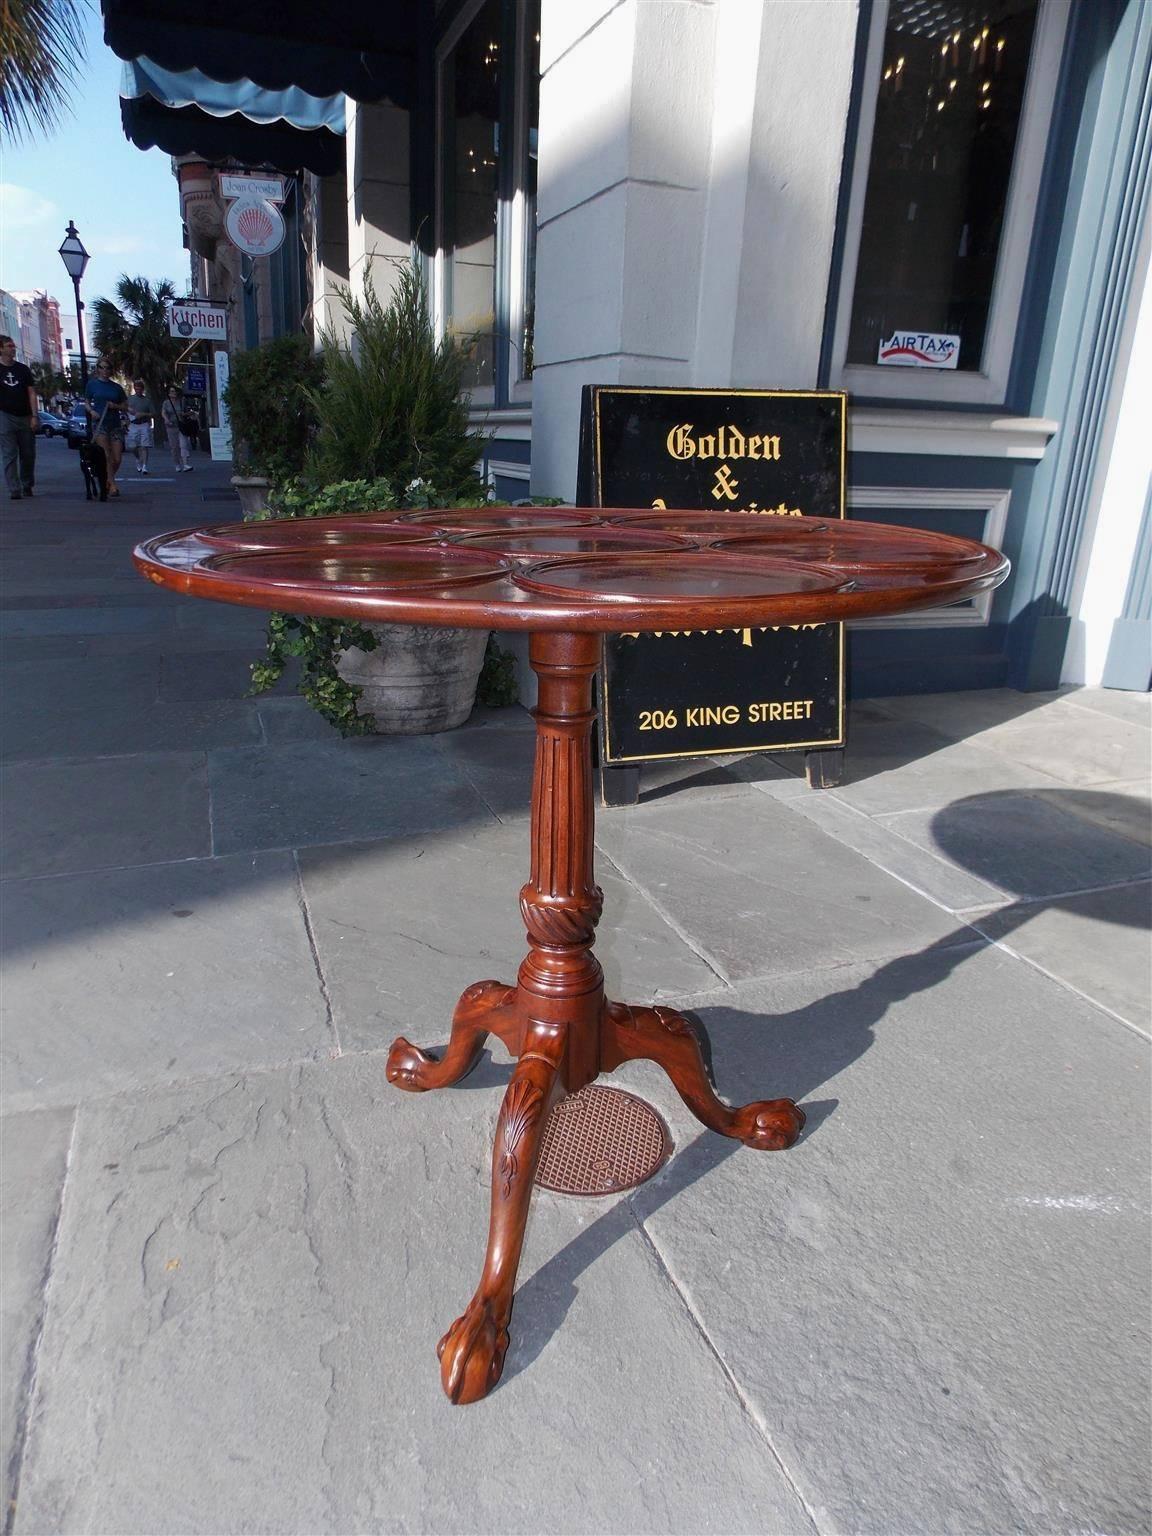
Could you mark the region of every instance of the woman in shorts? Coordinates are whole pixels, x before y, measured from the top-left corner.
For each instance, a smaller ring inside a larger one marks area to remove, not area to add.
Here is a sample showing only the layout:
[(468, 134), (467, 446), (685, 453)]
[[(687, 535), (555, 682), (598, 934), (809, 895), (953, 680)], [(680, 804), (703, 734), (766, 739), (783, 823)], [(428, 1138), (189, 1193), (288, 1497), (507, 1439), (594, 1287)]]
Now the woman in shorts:
[(86, 407), (93, 424), (93, 441), (104, 450), (106, 465), (106, 488), (109, 497), (118, 497), (120, 493), (114, 483), (123, 456), (125, 428), (124, 416), (127, 399), (124, 389), (112, 380), (110, 364), (102, 358), (96, 363), (94, 376), (89, 379), (85, 392)]

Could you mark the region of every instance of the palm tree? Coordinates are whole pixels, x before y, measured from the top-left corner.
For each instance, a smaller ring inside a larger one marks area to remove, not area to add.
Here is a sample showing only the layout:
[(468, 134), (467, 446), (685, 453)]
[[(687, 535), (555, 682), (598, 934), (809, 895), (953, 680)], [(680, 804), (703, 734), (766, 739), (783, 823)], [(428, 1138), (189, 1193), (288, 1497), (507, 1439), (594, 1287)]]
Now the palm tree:
[(15, 141), (49, 131), (57, 124), (69, 100), (69, 89), (83, 60), (83, 29), (78, 0), (0, 0), (0, 129), (3, 137)]
[(96, 299), (93, 339), (98, 352), (110, 363), (113, 371), (129, 381), (143, 379), (154, 402), (161, 401), (168, 382), (172, 379), (176, 360), (184, 349), (183, 343), (169, 334), (166, 304), (177, 297), (174, 285), (167, 278), (154, 284), (142, 277), (131, 278), (124, 274), (117, 281), (115, 302), (106, 298)]

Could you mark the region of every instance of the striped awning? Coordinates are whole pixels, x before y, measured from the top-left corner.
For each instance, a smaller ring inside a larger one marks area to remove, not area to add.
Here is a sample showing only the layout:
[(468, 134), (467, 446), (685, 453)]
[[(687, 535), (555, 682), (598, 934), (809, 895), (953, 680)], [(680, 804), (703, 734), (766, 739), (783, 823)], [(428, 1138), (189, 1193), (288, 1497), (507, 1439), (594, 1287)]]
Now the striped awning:
[(271, 166), (290, 173), (306, 169), (323, 176), (341, 168), (345, 160), (344, 140), (345, 97), (341, 94), (318, 97), (295, 85), (279, 90), (266, 88), (245, 77), (223, 82), (196, 68), (170, 71), (148, 56), (140, 56), (124, 62), (120, 93), (122, 122), (128, 139), (142, 149), (157, 147), (173, 155), (195, 154), (208, 161), (236, 160), (248, 165)]

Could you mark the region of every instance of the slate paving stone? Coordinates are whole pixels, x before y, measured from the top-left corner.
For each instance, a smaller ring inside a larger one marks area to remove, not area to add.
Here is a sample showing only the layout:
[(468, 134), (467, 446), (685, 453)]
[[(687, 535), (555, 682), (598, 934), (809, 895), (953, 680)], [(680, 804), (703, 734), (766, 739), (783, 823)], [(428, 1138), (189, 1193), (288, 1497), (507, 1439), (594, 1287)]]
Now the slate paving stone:
[(883, 818), (883, 824), (918, 846), (945, 857), (978, 878), (1012, 896), (1044, 897), (1139, 879), (1149, 873), (1150, 857), (1148, 849), (1129, 839), (1107, 831), (1062, 808), (1062, 795), (1053, 793), (1047, 797), (997, 792), (971, 794), (937, 811), (909, 811)]
[(1040, 769), (1021, 765), (981, 746), (955, 741), (941, 732), (915, 722), (867, 723), (855, 728), (845, 759), (845, 781), (836, 789), (825, 791), (873, 815), (943, 806), (972, 792), (974, 785), (986, 791), (1058, 788), (1062, 781)]
[(108, 657), (40, 658), (9, 667), (6, 672), (0, 706), (3, 712), (3, 730), (18, 729), (23, 715), (42, 710), (53, 713), (84, 708), (99, 710), (107, 707), (107, 701), (119, 702), (130, 701), (135, 708), (155, 703), (158, 696), (159, 661), (154, 653), (129, 657)]
[(262, 748), (210, 753), (209, 770), (213, 809), (214, 851), (222, 853), (418, 835), (437, 828), (487, 823), (493, 818), (477, 793), (426, 737), (380, 738), (297, 743), (290, 750)]
[(795, 815), (786, 803), (759, 794), (742, 802), (736, 817), (726, 801), (696, 801), (689, 817), (671, 802), (601, 816), (597, 826), (597, 844), (627, 879), (635, 883), (727, 980), (770, 975), (904, 953), (931, 941), (965, 943), (973, 937), (966, 927), (856, 853)]
[[(299, 855), (303, 888), (342, 1046), (350, 1050), (387, 1048), (399, 1031), (430, 1047), (447, 1041), (452, 1012), (463, 990), (477, 980), (493, 978), (513, 983), (527, 946), (518, 904), (519, 890), (528, 876), (529, 848), (524, 824), (494, 825), (369, 845), (303, 849)], [(596, 948), (610, 997), (641, 1004), (711, 989), (718, 978), (632, 886), (604, 862), (596, 872), (605, 897), (605, 915), (598, 931)], [(507, 1059), (498, 1042), (493, 1043), (496, 1060)]]
[(1051, 791), (1038, 791), (1038, 798), (1047, 800), (1061, 810), (1135, 841), (1152, 845), (1152, 786), (1147, 779), (1129, 781), (1111, 782), (1079, 791), (1067, 788)]
[(813, 792), (790, 801), (790, 809), (906, 884), (952, 911), (999, 901), (1003, 894), (998, 888), (978, 879), (957, 865), (911, 843), (890, 826), (825, 793)]
[(3, 1089), (6, 1105), (18, 1109), (70, 1103), (131, 1088), (327, 1054), (335, 1045), (300, 909), (291, 856), (270, 854), (92, 873), (82, 881), (67, 879), (9, 882), (4, 886), (5, 1024)]
[(70, 1108), (30, 1114), (5, 1116), (0, 1122), (0, 1227), (3, 1231), (4, 1257), (0, 1269), (0, 1476), (5, 1510), (9, 1509), (14, 1495), (24, 1418), (33, 1370), (33, 1355), (43, 1319), (44, 1293), (56, 1228), (74, 1116)]
[(1004, 725), (1048, 715), (1054, 709), (1059, 718), (1067, 719), (1066, 708), (1075, 698), (1076, 690), (1063, 689), (1040, 692), (1025, 692), (1008, 688), (886, 697), (868, 701), (878, 709), (903, 721), (913, 721), (937, 730), (955, 739), (976, 740)]
[(935, 949), (893, 963), (740, 985), (729, 999), (696, 1005), (710, 1031), (720, 1080), (740, 1070), (804, 1101), (810, 1120), (800, 1142), (786, 1153), (717, 1156), (707, 1143), (693, 1144), (632, 1199), (663, 1260), (824, 1531), (891, 1532), (1137, 1532), (1147, 1529), (1148, 1341), (1147, 1050), (1135, 1035), (1039, 973), (994, 949)]
[(1028, 718), (1003, 727), (985, 738), (993, 749), (1017, 762), (1041, 770), (1064, 783), (1079, 786), (1091, 786), (1122, 779), (1148, 779), (1152, 772), (1152, 737), (1146, 727), (1098, 712), (1093, 730), (1078, 729), (1048, 711), (1041, 716)]
[[(248, 697), (252, 682), (251, 664), (260, 658), (262, 651), (243, 648), (187, 653), (165, 654), (160, 662), (159, 698), (166, 703), (200, 700), (242, 700)], [(290, 691), (291, 681), (285, 676), (263, 699)]]
[(370, 1056), (121, 1098), (81, 1113), (23, 1472), (16, 1532), (301, 1531), (743, 1533), (815, 1531), (780, 1466), (623, 1203), (536, 1200), (502, 1383), (485, 1402), (454, 1409), (441, 1392), (434, 1344), (474, 1289), (487, 1225), (489, 1143), (501, 1092), (407, 1096), (383, 1087), (380, 1057)]
[[(475, 727), (444, 732), (431, 738), (446, 759), (471, 785), (494, 814), (501, 817), (525, 817), (529, 814), (535, 753), (535, 735), (534, 730), (510, 728), (478, 723)], [(532, 724), (526, 713), (517, 709), (516, 713)]]
[(270, 693), (258, 696), (257, 709), (265, 739), (269, 743), (286, 743), (312, 741), (332, 744), (339, 739), (332, 726), (302, 697), (275, 696)]
[(54, 708), (48, 699), (40, 711), (21, 710), (5, 732), (1, 751), (6, 760), (112, 755), (246, 746), (263, 740), (255, 704), (246, 700), (208, 700), (166, 704), (135, 702), (129, 694), (116, 695), (93, 690), (88, 698)]
[(79, 633), (110, 634), (147, 632), (160, 635), (173, 624), (172, 611), (168, 608), (137, 604), (132, 606), (119, 605), (111, 609), (55, 609), (45, 608), (16, 610), (0, 615), (0, 635), (17, 637), (66, 635)]
[(1143, 882), (1043, 903), (1016, 904), (985, 914), (966, 914), (969, 921), (982, 932), (1142, 1030), (1152, 1033), (1152, 1010), (1149, 997), (1149, 931), (1152, 927), (1152, 885)]
[(1118, 719), (1125, 720), (1148, 728), (1152, 723), (1152, 693), (1086, 687), (1071, 689), (1068, 700), (1077, 706), (1108, 714)]
[(12, 764), (0, 770), (0, 865), (6, 878), (80, 873), (98, 869), (204, 857), (211, 851), (206, 764), (202, 753), (176, 753)]
[(67, 636), (11, 637), (0, 638), (0, 665), (5, 668), (63, 658), (82, 658), (87, 652), (86, 636)]

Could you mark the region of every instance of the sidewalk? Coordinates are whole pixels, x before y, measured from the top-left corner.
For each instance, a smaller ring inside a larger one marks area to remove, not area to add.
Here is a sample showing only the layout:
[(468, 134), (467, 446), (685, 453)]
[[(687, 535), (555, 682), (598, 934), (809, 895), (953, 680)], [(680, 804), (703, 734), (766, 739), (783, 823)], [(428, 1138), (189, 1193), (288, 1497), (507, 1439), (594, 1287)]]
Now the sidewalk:
[(692, 1007), (709, 1030), (719, 1091), (735, 1102), (785, 1093), (804, 1103), (808, 1126), (792, 1151), (758, 1155), (701, 1129), (658, 1070), (638, 1063), (615, 1075), (666, 1117), (676, 1154), (652, 1181), (623, 1199), (535, 1198), (502, 1384), (483, 1404), (456, 1410), (441, 1395), (434, 1344), (475, 1288), (487, 1226), (490, 1138), (509, 1066), (498, 1046), (457, 1089), (407, 1096), (385, 1083), (384, 1056), (395, 1033), (438, 1045), (462, 987), (486, 975), (512, 980), (524, 946), (515, 898), (525, 876), (532, 723), (520, 709), (489, 713), (442, 737), (342, 742), (294, 696), (242, 697), (264, 628), (261, 614), (173, 597), (134, 576), (128, 552), (146, 533), (238, 516), (222, 465), (174, 478), (160, 454), (146, 484), (125, 463), (120, 503), (85, 504), (75, 453), (41, 442), (38, 498), (3, 506), (4, 1121), (3, 1454), (12, 1533), (736, 1533), (1135, 1533), (1147, 1531), (1149, 698), (1105, 692), (988, 693), (865, 702), (855, 710), (846, 787), (808, 792), (792, 759), (666, 764), (634, 809), (601, 812), (596, 840), (607, 915), (598, 945), (612, 997)]

